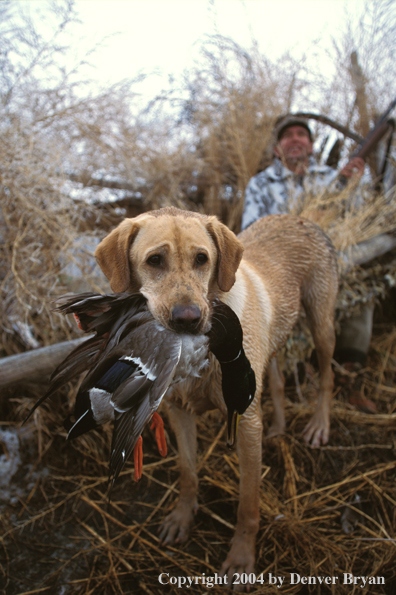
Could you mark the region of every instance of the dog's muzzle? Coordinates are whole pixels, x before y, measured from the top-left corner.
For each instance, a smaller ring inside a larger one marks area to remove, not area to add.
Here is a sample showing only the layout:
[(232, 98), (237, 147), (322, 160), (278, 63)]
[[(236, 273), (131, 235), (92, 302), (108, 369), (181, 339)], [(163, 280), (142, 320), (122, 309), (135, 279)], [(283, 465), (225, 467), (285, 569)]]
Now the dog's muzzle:
[(201, 311), (199, 307), (195, 305), (178, 305), (173, 308), (171, 314), (171, 324), (173, 329), (178, 332), (191, 333), (193, 334), (199, 331), (201, 320)]

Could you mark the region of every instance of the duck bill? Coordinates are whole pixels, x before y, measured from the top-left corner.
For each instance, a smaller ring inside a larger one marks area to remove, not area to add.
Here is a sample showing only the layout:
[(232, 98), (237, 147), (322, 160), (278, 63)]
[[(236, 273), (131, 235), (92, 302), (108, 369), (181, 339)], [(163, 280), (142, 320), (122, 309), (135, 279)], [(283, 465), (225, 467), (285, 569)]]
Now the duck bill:
[(237, 436), (238, 427), (240, 416), (236, 410), (232, 412), (228, 412), (228, 434), (227, 445), (229, 449), (234, 449)]

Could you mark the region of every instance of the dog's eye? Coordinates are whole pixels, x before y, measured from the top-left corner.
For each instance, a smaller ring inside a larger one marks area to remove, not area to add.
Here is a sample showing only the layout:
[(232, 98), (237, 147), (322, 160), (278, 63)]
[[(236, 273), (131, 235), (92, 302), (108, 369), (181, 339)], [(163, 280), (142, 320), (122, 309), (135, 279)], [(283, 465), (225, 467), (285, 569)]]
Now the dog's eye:
[(200, 266), (204, 264), (208, 261), (208, 259), (207, 255), (203, 253), (199, 253), (196, 257), (196, 263), (199, 267)]
[(147, 259), (147, 264), (154, 267), (158, 267), (162, 265), (162, 256), (157, 254), (154, 254)]

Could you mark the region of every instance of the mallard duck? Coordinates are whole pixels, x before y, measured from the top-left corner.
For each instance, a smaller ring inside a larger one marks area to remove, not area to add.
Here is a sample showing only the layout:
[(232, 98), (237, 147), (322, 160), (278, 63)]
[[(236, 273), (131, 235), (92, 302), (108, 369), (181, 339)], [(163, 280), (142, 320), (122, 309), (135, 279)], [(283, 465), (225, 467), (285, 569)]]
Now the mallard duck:
[(212, 327), (208, 335), (177, 333), (166, 329), (155, 320), (148, 309), (145, 298), (140, 294), (122, 294), (106, 295), (87, 293), (76, 296), (66, 296), (58, 300), (56, 310), (64, 314), (73, 313), (81, 330), (96, 333), (68, 355), (53, 373), (49, 389), (35, 405), (29, 415), (46, 399), (67, 382), (83, 372), (87, 372), (76, 397), (73, 422), (70, 417), (64, 421), (70, 440), (110, 420), (115, 421), (111, 449), (109, 477), (113, 485), (130, 454), (134, 450), (135, 480), (140, 480), (142, 469), (142, 430), (151, 419), (160, 454), (165, 457), (167, 452), (162, 420), (156, 411), (169, 386), (191, 376), (199, 376), (208, 363), (208, 348), (212, 351), (221, 365), (223, 395), (228, 411), (228, 444), (234, 445), (239, 416), (244, 412), (254, 396), (254, 373), (244, 353), (242, 345), (242, 331), (237, 315), (219, 299), (214, 301)]

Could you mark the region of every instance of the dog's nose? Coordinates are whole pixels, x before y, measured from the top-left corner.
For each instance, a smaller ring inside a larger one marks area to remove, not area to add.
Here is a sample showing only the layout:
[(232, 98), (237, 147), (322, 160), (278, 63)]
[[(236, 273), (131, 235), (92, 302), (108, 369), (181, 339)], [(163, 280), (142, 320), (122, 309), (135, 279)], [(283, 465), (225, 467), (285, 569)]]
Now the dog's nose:
[(179, 305), (174, 307), (172, 311), (172, 315), (171, 319), (174, 326), (178, 331), (190, 332), (194, 332), (197, 328), (201, 319), (201, 311), (199, 307), (195, 305)]

